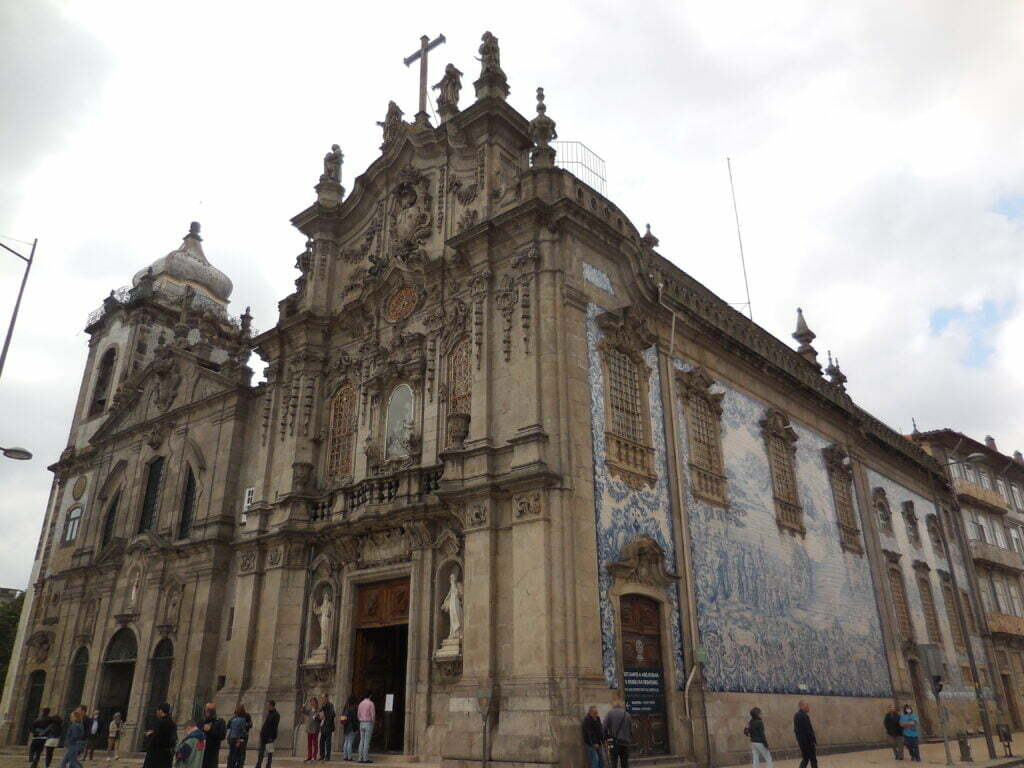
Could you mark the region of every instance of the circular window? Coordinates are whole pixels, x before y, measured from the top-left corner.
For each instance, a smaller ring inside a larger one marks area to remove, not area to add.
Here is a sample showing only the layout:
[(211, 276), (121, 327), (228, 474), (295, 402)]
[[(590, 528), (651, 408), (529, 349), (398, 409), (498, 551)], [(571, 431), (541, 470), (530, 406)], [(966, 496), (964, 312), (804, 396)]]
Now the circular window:
[(410, 316), (415, 309), (419, 298), (418, 293), (414, 287), (406, 286), (393, 293), (386, 303), (384, 315), (386, 320), (390, 322), (396, 322), (404, 319)]
[(78, 501), (83, 495), (86, 489), (87, 481), (84, 476), (80, 476), (76, 480), (72, 488), (72, 496), (75, 501)]

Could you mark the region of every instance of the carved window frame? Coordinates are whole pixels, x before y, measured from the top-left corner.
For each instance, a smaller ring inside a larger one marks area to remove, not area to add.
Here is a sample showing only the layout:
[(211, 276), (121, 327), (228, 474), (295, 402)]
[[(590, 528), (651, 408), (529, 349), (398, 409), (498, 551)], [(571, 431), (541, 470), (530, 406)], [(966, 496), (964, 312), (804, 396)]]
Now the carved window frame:
[(943, 639), (939, 622), (937, 608), (931, 586), (930, 571), (930, 566), (922, 561), (916, 561), (913, 566), (915, 570), (915, 579), (921, 602), (924, 621), (929, 642), (944, 646)]
[(74, 504), (66, 513), (63, 533), (61, 540), (61, 545), (70, 545), (77, 541), (80, 533), (85, 511), (83, 505), (79, 504)]
[[(729, 503), (721, 430), (722, 402), (725, 394), (710, 392), (714, 381), (704, 368), (698, 367), (688, 371), (681, 371), (676, 374), (677, 385), (686, 421), (689, 466), (691, 479), (690, 490), (694, 497), (717, 506), (728, 507)], [(705, 439), (700, 441), (697, 435), (703, 435)]]
[(919, 522), (912, 500), (908, 500), (901, 503), (901, 511), (906, 529), (908, 539), (913, 547), (918, 549), (922, 548), (922, 538), (920, 533)]
[(955, 593), (954, 592), (950, 575), (942, 570), (938, 571), (940, 578), (940, 588), (954, 646), (957, 651), (961, 653), (966, 652), (966, 642), (963, 630), (957, 614)]
[(896, 636), (900, 643), (913, 642), (915, 637), (913, 620), (910, 612), (908, 592), (902, 570), (899, 564), (899, 554), (884, 552), (889, 561), (886, 568), (889, 585), (889, 589), (895, 615), (894, 628)]
[(118, 350), (115, 344), (106, 348), (100, 357), (96, 369), (96, 373), (87, 411), (86, 420), (90, 420), (106, 412), (110, 403), (114, 382), (114, 374), (117, 363)]
[(862, 555), (864, 551), (857, 523), (853, 482), (853, 472), (847, 452), (840, 445), (829, 445), (822, 452), (831, 488), (836, 515), (841, 547), (844, 551)]
[(803, 521), (803, 512), (799, 497), (797, 468), (796, 463), (796, 444), (798, 437), (791, 425), (788, 416), (779, 410), (770, 409), (760, 423), (770, 472), (776, 522), (779, 528), (794, 535), (806, 536), (806, 528)]
[[(604, 385), (605, 444), (605, 462), (610, 474), (634, 490), (641, 490), (645, 487), (653, 487), (657, 482), (650, 410), (650, 385), (651, 371), (644, 357), (643, 351), (654, 344), (654, 337), (647, 332), (642, 322), (627, 308), (617, 312), (605, 312), (596, 321), (605, 334), (597, 346)], [(616, 355), (622, 355), (635, 372), (635, 408), (638, 422), (635, 436), (625, 435), (613, 430), (612, 385), (612, 372)]]
[[(471, 415), (474, 380), (473, 348), (472, 339), (467, 335), (461, 334), (448, 346), (444, 357), (445, 371), (445, 410), (446, 416), (457, 414)], [(453, 448), (457, 442), (453, 434), (453, 425), (445, 419), (444, 446)]]
[[(383, 464), (406, 461), (414, 457), (417, 453), (416, 447), (413, 443), (417, 434), (416, 427), (416, 422), (419, 412), (417, 405), (417, 389), (409, 381), (398, 381), (391, 386), (382, 404), (381, 412), (380, 449)], [(410, 405), (409, 424), (409, 453), (389, 455), (387, 443), (388, 437), (389, 420), (392, 402), (398, 391), (403, 388), (408, 389)]]
[(880, 530), (890, 534), (894, 531), (892, 523), (892, 513), (885, 489), (879, 486), (872, 489), (872, 508), (876, 514)]
[[(328, 484), (341, 484), (354, 477), (354, 461), (358, 432), (359, 388), (351, 379), (344, 379), (335, 389), (329, 401), (327, 449), (325, 453), (325, 478)], [(342, 421), (345, 398), (348, 406), (347, 422)]]
[(941, 522), (937, 514), (931, 513), (926, 516), (926, 528), (932, 547), (933, 552), (942, 559), (946, 559), (946, 552), (943, 543), (943, 538), (941, 526)]

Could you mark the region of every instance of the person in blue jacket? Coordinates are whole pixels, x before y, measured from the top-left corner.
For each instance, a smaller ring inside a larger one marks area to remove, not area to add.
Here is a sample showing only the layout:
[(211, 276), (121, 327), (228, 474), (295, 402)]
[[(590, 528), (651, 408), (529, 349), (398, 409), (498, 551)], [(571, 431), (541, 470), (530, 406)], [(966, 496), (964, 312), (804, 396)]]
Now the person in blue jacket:
[(908, 704), (903, 707), (903, 712), (900, 718), (900, 725), (903, 730), (903, 735), (904, 743), (911, 756), (911, 761), (917, 762), (921, 762), (919, 747), (919, 718), (914, 712), (911, 706)]

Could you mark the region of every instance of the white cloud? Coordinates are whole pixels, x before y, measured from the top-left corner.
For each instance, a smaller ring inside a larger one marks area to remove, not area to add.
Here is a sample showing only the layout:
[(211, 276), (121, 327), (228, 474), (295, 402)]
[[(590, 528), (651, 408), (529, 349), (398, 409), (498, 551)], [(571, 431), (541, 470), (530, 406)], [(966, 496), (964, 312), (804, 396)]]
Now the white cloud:
[[(128, 282), (134, 271), (177, 245), (192, 218), (202, 221), (207, 255), (235, 281), (234, 310), (252, 304), (257, 327), (266, 328), (276, 320), (276, 302), (292, 289), (294, 257), (304, 241), (287, 220), (311, 201), (323, 153), (336, 140), (346, 152), (345, 186), (377, 156), (380, 120), (390, 99), (415, 112), (416, 72), (401, 65), (423, 34), (445, 33), (449, 41), (432, 55), (434, 73), (450, 59), (467, 74), (464, 101), (472, 98), (476, 48), (484, 28), (499, 35), (513, 105), (530, 117), (535, 86), (545, 85), (548, 108), (563, 138), (582, 140), (609, 162), (609, 195), (641, 226), (650, 220), (665, 255), (732, 302), (743, 298), (725, 157), (733, 158), (756, 320), (788, 342), (798, 304), (819, 336), (817, 347), (838, 351), (858, 402), (897, 428), (954, 426), (979, 436), (992, 432), (1005, 450), (1024, 445), (1024, 418), (1015, 407), (1024, 386), (1024, 366), (1013, 342), (1024, 329), (1020, 260), (1024, 223), (991, 212), (999, 197), (1023, 194), (1021, 6), (930, 0), (899, 3), (861, 2), (828, 7), (808, 2), (644, 3), (643, 12), (625, 13), (621, 3), (519, 3), (505, 8), (453, 2), (444, 14), (421, 4), (122, 2), (83, 0), (58, 7), (41, 0), (3, 6), (4, 98), (10, 108), (0, 130), (9, 161), (1, 173), (0, 234), (40, 239), (40, 252), (0, 391), (0, 440), (29, 445), (39, 457), (31, 463), (0, 462), (1, 510), (9, 534), (0, 545), (0, 584), (23, 585), (50, 484), (44, 468), (63, 448), (86, 349), (84, 319), (110, 289)], [(992, 355), (984, 369), (962, 365), (972, 336), (960, 323), (933, 334), (929, 318), (939, 308), (975, 310), (988, 300), (1014, 309), (991, 333)], [(13, 297), (20, 269), (14, 259), (0, 259), (0, 297)]]

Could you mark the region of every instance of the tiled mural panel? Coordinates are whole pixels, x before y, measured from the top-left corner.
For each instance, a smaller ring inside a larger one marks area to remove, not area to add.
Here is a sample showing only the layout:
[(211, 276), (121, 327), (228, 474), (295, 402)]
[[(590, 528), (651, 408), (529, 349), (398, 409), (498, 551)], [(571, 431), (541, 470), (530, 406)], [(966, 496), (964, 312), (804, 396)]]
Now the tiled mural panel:
[[(918, 643), (929, 643), (923, 617), (923, 609), (913, 567), (914, 560), (922, 560), (930, 566), (929, 576), (943, 640), (943, 646), (951, 673), (944, 684), (943, 698), (966, 701), (975, 699), (974, 688), (964, 685), (961, 669), (967, 658), (958, 659), (953, 643), (948, 616), (943, 599), (937, 570), (949, 570), (949, 564), (933, 548), (925, 523), (927, 515), (936, 512), (931, 502), (878, 472), (869, 469), (867, 473), (870, 490), (879, 487), (884, 489), (892, 515), (892, 534), (880, 529), (880, 541), (883, 549), (901, 553), (900, 564), (904, 578), (915, 638)], [(902, 509), (905, 501), (912, 501), (919, 524), (921, 547), (915, 547), (908, 536)], [(985, 657), (983, 642), (973, 637), (972, 644), (978, 663), (983, 665)], [(961, 589), (966, 587), (966, 573), (960, 563), (954, 563), (956, 579)], [(958, 557), (955, 548), (952, 556)]]
[[(873, 697), (891, 696), (891, 683), (879, 626), (879, 617), (867, 558), (841, 550), (832, 494), (821, 451), (829, 442), (796, 421), (790, 421), (798, 436), (796, 460), (799, 493), (807, 534), (802, 539), (780, 531), (776, 525), (769, 467), (759, 424), (768, 409), (764, 404), (717, 382), (712, 391), (723, 392), (722, 436), (729, 503), (728, 510), (694, 499), (687, 484), (686, 501), (692, 542), (695, 589), (702, 642), (709, 652), (706, 673), (710, 689), (718, 691)], [(686, 423), (681, 403), (675, 404), (682, 467), (687, 465)], [(677, 360), (674, 365), (683, 370), (693, 367)]]
[[(647, 535), (656, 540), (665, 552), (668, 567), (674, 574), (679, 572), (673, 533), (673, 517), (668, 481), (663, 407), (660, 392), (660, 378), (655, 347), (648, 349), (644, 356), (651, 373), (649, 388), (649, 410), (658, 479), (654, 487), (635, 492), (619, 479), (610, 476), (605, 461), (605, 421), (604, 384), (598, 348), (602, 335), (595, 318), (602, 310), (591, 303), (588, 307), (587, 336), (589, 355), (588, 379), (591, 396), (592, 432), (594, 461), (594, 489), (599, 575), (599, 591), (604, 675), (609, 688), (618, 687), (618, 672), (616, 668), (615, 607), (609, 599), (612, 578), (606, 566), (617, 561), (624, 545), (641, 535)], [(674, 585), (669, 588), (670, 625), (672, 629), (672, 659), (676, 682), (681, 686), (685, 682), (678, 587)]]

